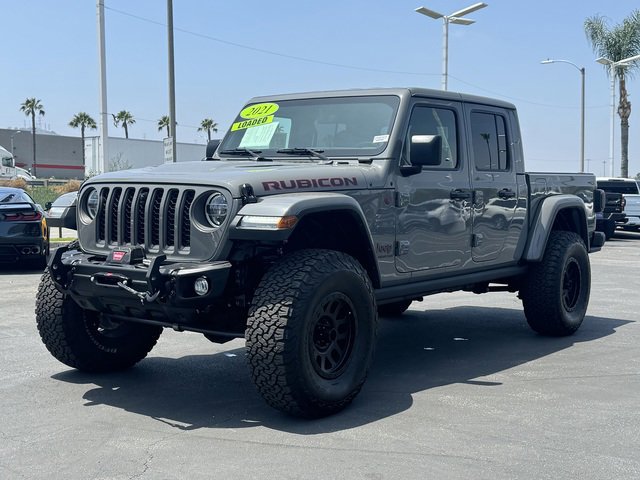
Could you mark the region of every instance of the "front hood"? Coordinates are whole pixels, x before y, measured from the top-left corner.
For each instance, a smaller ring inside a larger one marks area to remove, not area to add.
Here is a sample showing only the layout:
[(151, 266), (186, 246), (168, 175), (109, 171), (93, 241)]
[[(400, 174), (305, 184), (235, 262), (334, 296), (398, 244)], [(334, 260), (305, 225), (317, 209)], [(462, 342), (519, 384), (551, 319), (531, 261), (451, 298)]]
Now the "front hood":
[(256, 196), (295, 192), (348, 190), (365, 189), (370, 185), (384, 184), (382, 167), (370, 164), (322, 164), (311, 162), (206, 161), (170, 163), (152, 167), (106, 173), (92, 178), (85, 184), (108, 183), (165, 184), (211, 186), (224, 188), (230, 191), (234, 197), (240, 197), (240, 186), (248, 182), (253, 188)]

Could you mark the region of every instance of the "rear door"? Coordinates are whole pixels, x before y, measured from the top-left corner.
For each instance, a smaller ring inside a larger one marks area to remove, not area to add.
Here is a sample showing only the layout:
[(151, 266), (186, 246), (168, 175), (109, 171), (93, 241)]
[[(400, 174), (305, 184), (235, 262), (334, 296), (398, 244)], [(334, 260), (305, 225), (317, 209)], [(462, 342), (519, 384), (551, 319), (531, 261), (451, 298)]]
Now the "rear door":
[(515, 163), (513, 159), (512, 142), (510, 137), (508, 112), (504, 109), (480, 105), (470, 104), (466, 106), (470, 138), (471, 187), (473, 191), (472, 222), (472, 257), (474, 262), (489, 262), (498, 264), (512, 260), (521, 228), (520, 222), (513, 223), (519, 196)]

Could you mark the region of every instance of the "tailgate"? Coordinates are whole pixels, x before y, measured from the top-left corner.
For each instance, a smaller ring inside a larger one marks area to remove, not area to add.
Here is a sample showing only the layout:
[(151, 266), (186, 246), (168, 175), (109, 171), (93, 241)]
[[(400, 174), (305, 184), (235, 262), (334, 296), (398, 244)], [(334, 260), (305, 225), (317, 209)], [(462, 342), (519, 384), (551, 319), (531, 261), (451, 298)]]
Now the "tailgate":
[(628, 214), (636, 215), (640, 214), (640, 195), (624, 195), (626, 202), (625, 209), (624, 207), (624, 212)]

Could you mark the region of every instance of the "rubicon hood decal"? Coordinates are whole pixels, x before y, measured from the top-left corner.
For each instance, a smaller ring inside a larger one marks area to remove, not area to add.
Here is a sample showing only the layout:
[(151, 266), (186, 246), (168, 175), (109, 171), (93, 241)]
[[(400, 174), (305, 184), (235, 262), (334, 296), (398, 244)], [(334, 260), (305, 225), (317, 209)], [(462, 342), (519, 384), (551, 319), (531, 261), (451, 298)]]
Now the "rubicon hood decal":
[(262, 186), (265, 192), (279, 190), (306, 189), (331, 188), (342, 187), (358, 186), (358, 179), (355, 177), (334, 177), (330, 178), (320, 178), (285, 180), (279, 180), (263, 181)]

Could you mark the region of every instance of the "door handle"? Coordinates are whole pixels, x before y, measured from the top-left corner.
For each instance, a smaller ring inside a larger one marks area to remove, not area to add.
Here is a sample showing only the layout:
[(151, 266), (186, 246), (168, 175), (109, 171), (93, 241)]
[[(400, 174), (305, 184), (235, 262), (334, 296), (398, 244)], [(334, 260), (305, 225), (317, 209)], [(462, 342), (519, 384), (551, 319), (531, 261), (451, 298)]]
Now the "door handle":
[(498, 196), (503, 199), (508, 199), (513, 198), (517, 195), (516, 194), (513, 190), (507, 188), (503, 188), (498, 192)]
[(469, 190), (459, 189), (455, 189), (450, 191), (450, 199), (455, 200), (467, 200), (471, 199), (472, 195), (471, 191)]

